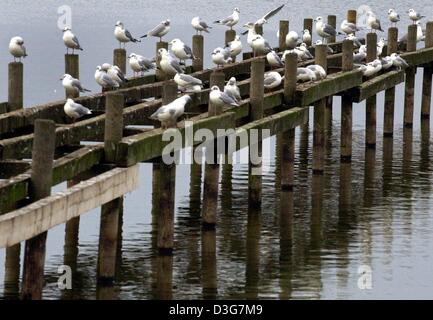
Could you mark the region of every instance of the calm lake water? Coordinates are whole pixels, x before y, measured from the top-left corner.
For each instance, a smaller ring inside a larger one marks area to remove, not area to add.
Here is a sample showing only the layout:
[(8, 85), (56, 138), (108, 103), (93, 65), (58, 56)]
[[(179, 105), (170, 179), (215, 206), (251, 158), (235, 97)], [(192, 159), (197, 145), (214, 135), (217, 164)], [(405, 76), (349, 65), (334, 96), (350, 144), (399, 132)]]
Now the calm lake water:
[[(395, 122), (396, 130), (393, 140), (382, 138), (383, 94), (378, 94), (378, 143), (376, 151), (364, 150), (365, 103), (354, 105), (353, 161), (351, 165), (339, 165), (340, 100), (334, 99), (334, 120), (327, 153), (325, 175), (317, 178), (311, 174), (312, 127), (307, 131), (297, 130), (295, 175), (296, 185), (294, 193), (280, 193), (278, 187), (278, 172), (275, 157), (271, 157), (271, 170), (263, 178), (263, 204), (261, 210), (248, 209), (248, 167), (238, 164), (234, 168), (222, 167), (217, 231), (201, 232), (199, 185), (190, 184), (190, 166), (181, 165), (177, 167), (176, 194), (175, 253), (172, 258), (155, 256), (155, 237), (152, 220), (152, 164), (142, 164), (140, 168), (140, 188), (125, 197), (123, 229), (122, 258), (116, 286), (110, 289), (96, 287), (96, 273), (99, 227), (99, 208), (81, 217), (78, 264), (72, 291), (62, 292), (57, 287), (57, 267), (63, 264), (64, 224), (49, 231), (47, 247), (45, 299), (82, 298), (150, 299), (154, 298), (197, 299), (206, 298), (337, 299), (433, 298), (433, 178), (431, 129), (421, 130), (419, 124), (422, 70), (418, 71), (416, 84), (414, 130), (402, 130), (403, 106), (403, 85), (397, 87)], [(112, 49), (118, 46), (112, 35), (115, 22), (121, 19), (135, 36), (140, 36), (162, 19), (169, 18), (173, 24), (169, 39), (179, 37), (188, 41), (192, 32), (189, 22), (195, 14), (209, 21), (225, 16), (231, 12), (233, 3), (222, 1), (204, 6), (202, 1), (188, 1), (182, 6), (178, 1), (164, 0), (163, 5), (155, 7), (152, 1), (82, 1), (3, 1), (0, 16), (1, 32), (0, 79), (0, 101), (7, 98), (7, 63), (11, 60), (6, 50), (10, 37), (18, 34), (24, 37), (30, 55), (25, 61), (25, 104), (29, 106), (63, 98), (63, 90), (58, 80), (64, 68), (61, 32), (57, 27), (57, 7), (64, 4), (72, 6), (72, 26), (85, 50), (80, 57), (82, 82), (91, 89), (98, 90), (93, 78), (95, 65), (112, 61)], [(265, 28), (265, 35), (272, 43), (277, 44), (275, 34), (279, 18), (289, 18), (292, 29), (301, 30), (303, 17), (336, 14), (340, 22), (347, 9), (359, 7), (359, 1), (317, 1), (307, 0), (285, 10)], [(281, 2), (277, 1), (254, 1), (238, 0), (242, 22), (253, 20)], [(381, 16), (385, 28), (385, 10), (396, 6), (402, 15), (413, 1), (387, 1), (369, 4)], [(372, 289), (363, 291), (358, 286), (358, 268), (366, 265), (372, 269)], [(205, 35), (206, 52), (222, 44), (225, 28), (216, 26), (211, 35)], [(128, 51), (150, 56), (154, 53), (155, 40), (146, 40), (140, 45), (128, 45)], [(433, 2), (422, 0), (413, 5), (424, 13), (433, 12)], [(0, 297), (3, 296), (4, 249), (0, 253)], [(208, 253), (216, 242), (216, 254)], [(271, 145), (275, 148), (275, 137), (271, 137)], [(66, 188), (63, 183), (53, 191)], [(408, 23), (405, 17), (401, 27)]]

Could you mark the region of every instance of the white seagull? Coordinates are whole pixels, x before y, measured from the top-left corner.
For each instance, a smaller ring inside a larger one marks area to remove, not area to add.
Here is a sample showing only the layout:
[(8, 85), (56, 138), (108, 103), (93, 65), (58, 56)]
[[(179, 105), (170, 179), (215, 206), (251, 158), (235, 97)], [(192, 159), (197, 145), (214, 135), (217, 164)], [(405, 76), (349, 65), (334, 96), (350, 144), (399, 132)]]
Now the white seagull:
[(273, 50), (267, 54), (266, 57), (269, 64), (274, 68), (279, 68), (284, 66), (284, 63), (277, 53)]
[(182, 62), (182, 61), (185, 63), (187, 59), (191, 59), (191, 60), (195, 59), (194, 55), (193, 54), (192, 49), (179, 39), (174, 39), (169, 43), (171, 46), (171, 50), (176, 57)]
[(350, 34), (348, 34), (345, 38), (345, 40), (350, 40), (352, 41), (355, 48), (358, 48), (362, 46), (362, 44), (358, 38), (352, 33)]
[(239, 106), (239, 105), (234, 98), (230, 95), (224, 92), (221, 92), (218, 86), (213, 86), (211, 89), (209, 96), (209, 101), (216, 106), (222, 106), (220, 107), (227, 106)]
[(137, 43), (135, 42), (140, 42), (140, 40), (135, 39), (131, 34), (124, 26), (124, 25), (121, 21), (117, 21), (116, 25), (115, 26), (114, 34), (115, 38), (119, 41), (120, 48), (122, 47), (121, 44), (124, 43), (124, 48), (126, 45), (126, 43), (130, 42)]
[(391, 56), (390, 56), (394, 66), (395, 66), (400, 70), (409, 67), (409, 64), (402, 58), (396, 53), (392, 53)]
[(60, 79), (62, 82), (62, 84), (66, 91), (70, 94), (81, 93), (88, 92), (92, 91), (87, 89), (82, 86), (80, 81), (69, 74), (64, 74)]
[(242, 26), (246, 28), (249, 29), (241, 34), (244, 35), (248, 33), (247, 38), (247, 42), (249, 46), (252, 46), (252, 42), (254, 38), (255, 38), (257, 34), (255, 29), (255, 25), (253, 22), (249, 22)]
[(174, 75), (174, 80), (178, 85), (180, 88), (184, 88), (186, 89), (190, 87), (198, 86), (202, 86), (203, 84), (201, 80), (190, 75), (180, 73), (176, 73), (175, 77)]
[(307, 29), (306, 29), (303, 31), (302, 40), (304, 43), (310, 43), (310, 45), (312, 41), (312, 37), (310, 31)]
[(177, 119), (184, 114), (185, 106), (188, 102), (192, 100), (189, 95), (183, 95), (170, 103), (162, 106), (155, 112), (150, 116), (150, 119), (157, 120), (161, 122), (161, 126), (164, 130), (170, 126), (177, 126)]
[(290, 49), (293, 49), (298, 45), (299, 37), (298, 33), (294, 31), (290, 31), (286, 36), (285, 42), (287, 47)]
[(201, 34), (203, 31), (207, 33), (211, 33), (208, 31), (213, 27), (211, 27), (204, 21), (199, 17), (197, 16), (198, 17), (194, 17), (191, 22), (192, 27), (195, 29), (197, 34)]
[(24, 41), (22, 37), (17, 36), (12, 38), (11, 39), (9, 45), (9, 51), (10, 53), (14, 58), (15, 63), (17, 58), (21, 61), (21, 58), (24, 58), (28, 56), (26, 52), (26, 49), (24, 45)]
[(383, 32), (380, 21), (375, 15), (372, 11), (368, 11), (367, 14), (367, 24), (371, 31), (375, 30), (376, 31), (374, 32), (379, 31)]
[(336, 31), (335, 28), (328, 24), (324, 22), (322, 17), (318, 16), (314, 21), (316, 22), (316, 31), (318, 35), (322, 38), (322, 41), (336, 35), (341, 33)]
[(279, 86), (280, 86), (281, 83), (283, 78), (279, 73), (275, 71), (273, 71), (265, 73), (264, 78), (264, 88), (267, 89), (273, 89)]
[(151, 30), (149, 32), (139, 38), (151, 37), (149, 36), (151, 36), (159, 38), (160, 41), (162, 41), (162, 37), (168, 33), (170, 29), (170, 21), (171, 20), (167, 19), (161, 22)]
[(416, 22), (421, 19), (425, 17), (418, 13), (413, 9), (410, 9), (407, 11), (409, 15), (409, 17), (413, 22), (415, 25), (415, 21)]
[(315, 72), (310, 69), (301, 67), (297, 69), (297, 81), (304, 82), (316, 81), (316, 77)]
[(310, 65), (306, 67), (311, 70), (315, 73), (315, 79), (321, 80), (326, 78), (327, 74), (327, 73), (323, 67), (319, 65), (313, 64), (314, 65)]
[(231, 28), (232, 30), (233, 26), (237, 24), (239, 20), (240, 16), (239, 15), (240, 11), (238, 7), (234, 8), (233, 13), (229, 16), (223, 19), (214, 21), (214, 23), (227, 26)]
[(345, 33), (347, 34), (345, 35), (353, 34), (358, 31), (360, 31), (360, 30), (356, 25), (355, 23), (348, 22), (348, 20), (344, 19), (346, 20), (343, 20), (340, 26), (341, 30)]
[(104, 71), (103, 71), (101, 66), (97, 66), (96, 69), (95, 74), (94, 76), (96, 81), (102, 88), (103, 89), (114, 88), (118, 88), (119, 86), (119, 84), (115, 81)]
[(171, 76), (175, 75), (177, 73), (184, 73), (184, 72), (181, 66), (177, 60), (164, 48), (159, 48), (158, 53), (161, 58), (160, 63), (160, 67), (163, 72), (168, 75)]
[(256, 56), (260, 53), (266, 54), (274, 49), (272, 49), (272, 48), (264, 37), (260, 35), (256, 35), (252, 42), (252, 45), (251, 45), (254, 52), (254, 56)]
[(79, 118), (86, 115), (92, 114), (92, 113), (89, 109), (78, 103), (74, 103), (73, 99), (68, 98), (64, 106), (64, 111), (66, 115), (74, 120), (74, 121)]
[(396, 10), (391, 8), (391, 9), (388, 10), (388, 18), (391, 23), (391, 25), (395, 25), (394, 26), (400, 21), (400, 16), (396, 11)]
[(66, 26), (63, 30), (63, 40), (65, 45), (67, 49), (67, 55), (69, 49), (72, 49), (74, 55), (74, 51), (76, 50), (80, 50), (83, 51), (83, 49), (80, 45), (77, 37), (72, 33), (71, 28), (67, 27)]
[(284, 4), (272, 10), (267, 13), (262, 17), (255, 22), (255, 24), (261, 26), (266, 23), (268, 23), (268, 20), (272, 17), (276, 15), (285, 5)]
[(104, 63), (101, 67), (102, 71), (104, 71), (108, 74), (107, 75), (111, 77), (111, 79), (115, 81), (120, 86), (127, 81), (123, 73), (118, 66), (109, 64), (110, 63)]
[(243, 48), (241, 40), (239, 35), (236, 35), (234, 40), (228, 43), (228, 47), (229, 47), (231, 57), (234, 58), (241, 53)]
[(237, 85), (236, 79), (235, 77), (231, 77), (227, 83), (224, 88), (224, 93), (225, 93), (230, 96), (237, 102), (241, 101), (240, 89), (239, 88)]
[(217, 67), (220, 67), (227, 64), (232, 62), (234, 60), (232, 60), (230, 51), (228, 47), (224, 48), (219, 47), (215, 49), (214, 49), (211, 55), (213, 63), (217, 65)]
[(145, 72), (156, 68), (156, 64), (154, 60), (155, 59), (149, 59), (137, 54), (133, 53), (131, 53), (128, 58), (129, 58), (129, 64), (134, 73), (134, 77), (137, 73), (143, 73)]

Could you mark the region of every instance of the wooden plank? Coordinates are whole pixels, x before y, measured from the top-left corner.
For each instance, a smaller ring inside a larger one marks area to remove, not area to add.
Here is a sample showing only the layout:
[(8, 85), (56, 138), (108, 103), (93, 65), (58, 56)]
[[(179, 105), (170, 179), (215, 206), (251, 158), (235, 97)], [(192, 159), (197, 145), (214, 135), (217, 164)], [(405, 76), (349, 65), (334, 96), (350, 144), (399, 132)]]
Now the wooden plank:
[(126, 168), (116, 168), (107, 172), (76, 185), (64, 191), (38, 201), (18, 210), (0, 216), (0, 248), (9, 247), (22, 241), (29, 239), (71, 219), (79, 216), (112, 200), (136, 189), (139, 183), (139, 165)]
[(362, 84), (362, 74), (358, 69), (353, 71), (345, 72), (340, 72), (328, 75), (327, 78), (319, 82), (311, 82), (305, 83), (297, 87), (295, 101), (295, 106), (308, 106), (317, 101), (327, 97), (332, 96), (349, 89)]
[(412, 66), (419, 66), (433, 62), (433, 47), (431, 48), (427, 48), (416, 50), (418, 51), (402, 53), (400, 56), (405, 59), (408, 64)]
[(355, 88), (349, 89), (349, 95), (352, 99), (352, 102), (356, 102), (358, 103), (378, 93), (387, 89), (395, 87), (398, 84), (404, 82), (405, 78), (405, 73), (402, 71), (393, 70), (366, 81), (359, 86)]
[(8, 112), (8, 102), (1, 102), (0, 105), (0, 114), (3, 114)]
[(2, 160), (4, 161), (0, 161), (0, 179), (8, 179), (15, 176), (23, 173), (29, 169), (31, 164), (31, 162), (27, 160)]

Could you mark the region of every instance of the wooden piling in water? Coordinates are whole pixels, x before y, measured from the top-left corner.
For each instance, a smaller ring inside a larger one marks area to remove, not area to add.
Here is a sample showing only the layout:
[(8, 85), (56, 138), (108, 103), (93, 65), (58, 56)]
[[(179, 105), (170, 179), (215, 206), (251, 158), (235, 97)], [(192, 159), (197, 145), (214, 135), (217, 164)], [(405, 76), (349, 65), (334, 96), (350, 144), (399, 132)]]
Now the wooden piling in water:
[(204, 37), (201, 35), (193, 35), (192, 42), (192, 46), (193, 56), (196, 58), (192, 60), (192, 65), (194, 72), (195, 72), (203, 70), (204, 62)]
[(279, 51), (282, 52), (287, 49), (286, 42), (286, 37), (289, 31), (289, 21), (287, 20), (280, 20), (279, 23)]
[[(395, 98), (395, 87), (394, 87), (385, 90), (384, 116), (383, 125), (383, 133), (384, 137), (392, 137), (394, 129), (394, 120)], [(393, 53), (397, 52), (398, 48), (398, 28), (394, 27), (388, 28), (387, 54), (390, 55)]]
[[(261, 193), (262, 183), (262, 141), (259, 132), (259, 140), (257, 144), (249, 144), (249, 205), (255, 207), (260, 206), (262, 197)], [(250, 120), (253, 121), (262, 119), (264, 114), (263, 108), (264, 86), (264, 82), (265, 62), (264, 58), (255, 59), (251, 64), (251, 73), (250, 96)]]
[(23, 64), (20, 62), (11, 62), (8, 66), (8, 110), (9, 112), (21, 109), (23, 108)]
[[(214, 159), (209, 159), (209, 155), (206, 155), (206, 161), (213, 160), (213, 163), (205, 163), (203, 195), (202, 213), (202, 223), (204, 228), (211, 229), (215, 227), (216, 223), (216, 219), (218, 196), (219, 172), (220, 168), (216, 154), (216, 146), (213, 151), (214, 155)], [(223, 72), (216, 69), (210, 76), (210, 86), (217, 85), (222, 91), (225, 83), (225, 76)], [(222, 113), (222, 108), (214, 105), (209, 101), (208, 114), (210, 116), (214, 116)]]
[[(376, 144), (376, 113), (377, 97), (378, 96), (374, 95), (366, 99), (366, 120), (365, 139), (366, 147), (371, 148), (375, 148)], [(367, 56), (366, 61), (371, 62), (377, 58), (377, 33), (367, 33)]]
[[(159, 208), (160, 208), (157, 220), (157, 246), (160, 255), (172, 255), (174, 246), (174, 217), (175, 195), (176, 169), (176, 163), (165, 163), (163, 158), (162, 158), (159, 165), (160, 169), (160, 183)], [(163, 89), (163, 104), (168, 104), (177, 98), (177, 85), (174, 81), (165, 82)]]
[[(105, 204), (101, 207), (100, 230), (99, 239), (98, 264), (97, 277), (98, 284), (105, 285), (112, 285), (115, 277), (117, 256), (119, 224), (119, 218), (123, 202), (121, 197), (113, 200)], [(109, 93), (106, 99), (106, 113), (104, 137), (104, 158), (106, 163), (116, 163), (116, 158), (117, 146), (123, 136), (123, 116), (124, 98), (123, 94)]]
[[(340, 150), (340, 158), (342, 162), (350, 162), (352, 153), (352, 121), (353, 107), (351, 97), (348, 95), (342, 95), (341, 112), (341, 127)], [(342, 55), (342, 71), (349, 71), (353, 69), (353, 42), (350, 40), (344, 40), (342, 47), (343, 54)]]
[(279, 142), (281, 143), (280, 153), (281, 153), (280, 159), (281, 159), (280, 167), (281, 191), (293, 191), (294, 183), (294, 168), (295, 146), (295, 129), (291, 129), (281, 134)]
[[(77, 79), (79, 79), (79, 55), (77, 54), (65, 54), (65, 74), (69, 74), (73, 77)], [(69, 92), (65, 90), (65, 94), (66, 98), (74, 98), (79, 97), (80, 93), (75, 91), (73, 92)]]
[[(325, 131), (325, 110), (327, 101), (326, 97), (316, 102), (314, 106), (314, 120), (313, 143), (313, 174), (323, 174), (324, 167), (325, 137), (324, 133)], [(322, 66), (327, 71), (327, 45), (323, 44), (316, 46), (315, 59), (315, 63)]]
[[(313, 25), (313, 19), (311, 18), (305, 18), (303, 24), (304, 31), (305, 30), (309, 30), (312, 38), (313, 36), (313, 31), (312, 33)], [(312, 40), (306, 42), (307, 47), (311, 46), (312, 44)]]
[(18, 299), (19, 295), (19, 289), (20, 267), (20, 262), (21, 244), (19, 243), (5, 249), (5, 263), (4, 286), (4, 293), (3, 295), (5, 299)]
[(168, 49), (168, 43), (163, 41), (159, 41), (156, 45), (156, 60), (157, 68), (155, 72), (156, 80), (158, 81), (162, 81), (168, 79), (167, 75), (160, 69), (160, 62), (161, 58), (159, 55), (158, 50), (162, 48), (169, 50)]
[(296, 91), (297, 75), (297, 54), (293, 53), (290, 53), (285, 55), (285, 62), (284, 85), (284, 101), (286, 105), (293, 106)]
[(263, 35), (263, 26), (261, 25), (255, 25), (254, 28), (255, 26), (255, 30), (256, 34)]
[[(33, 144), (31, 178), (30, 198), (33, 202), (44, 198), (50, 195), (51, 191), (53, 164), (55, 145), (55, 124), (52, 120), (38, 119), (35, 122), (34, 140)], [(39, 300), (42, 298), (42, 291), (44, 284), (44, 267), (45, 259), (47, 231), (25, 241), (24, 264), (22, 282), (22, 299)]]
[(357, 24), (357, 10), (348, 10), (347, 13), (347, 20), (350, 24), (351, 23)]
[(234, 40), (236, 36), (236, 32), (235, 30), (229, 29), (230, 30), (226, 30), (225, 35), (225, 43), (227, 46), (230, 42)]
[[(405, 93), (404, 110), (404, 126), (407, 128), (412, 128), (413, 124), (414, 102), (414, 89), (415, 83), (416, 67), (410, 67), (406, 69)], [(407, 46), (406, 51), (411, 52), (416, 51), (417, 35), (417, 25), (409, 25), (408, 28)]]
[(115, 48), (113, 52), (113, 65), (115, 65), (119, 67), (124, 74), (126, 74), (126, 50), (122, 48)]
[[(332, 26), (336, 31), (337, 29), (337, 24), (336, 15), (328, 15), (327, 21), (328, 19), (328, 24)], [(336, 36), (331, 36), (328, 41), (330, 42), (328, 43), (335, 43), (336, 41)]]
[[(421, 119), (430, 119), (431, 99), (432, 83), (433, 67), (433, 63), (428, 64), (430, 65), (424, 67), (423, 74), (423, 83), (422, 96), (421, 115)], [(429, 48), (433, 47), (433, 21), (429, 21), (426, 25), (425, 42), (425, 48)], [(422, 123), (426, 123), (426, 121), (422, 121)]]

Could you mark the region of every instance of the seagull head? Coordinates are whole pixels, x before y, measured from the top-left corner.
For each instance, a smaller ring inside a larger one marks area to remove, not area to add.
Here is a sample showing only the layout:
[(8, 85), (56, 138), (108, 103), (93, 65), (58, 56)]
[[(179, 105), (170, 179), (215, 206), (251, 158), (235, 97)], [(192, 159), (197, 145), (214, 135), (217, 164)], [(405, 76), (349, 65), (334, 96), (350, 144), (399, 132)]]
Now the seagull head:
[(235, 77), (231, 77), (228, 82), (229, 85), (235, 85), (236, 83), (236, 78)]
[(23, 38), (22, 38), (18, 36), (14, 37), (11, 40), (11, 42), (16, 44), (19, 45), (23, 45), (24, 43), (24, 42)]
[(393, 58), (397, 58), (398, 54), (397, 56), (397, 53), (392, 53), (390, 57)]
[(306, 28), (303, 32), (303, 33), (308, 35), (309, 33), (310, 35), (310, 31), (307, 29)]
[(136, 56), (136, 54), (135, 53), (131, 53), (128, 57), (129, 58), (135, 58)]
[(236, 35), (234, 39), (236, 41), (240, 41), (240, 36), (238, 35)]
[(62, 32), (71, 31), (71, 28), (69, 27), (66, 27), (62, 30), (64, 31)]
[(410, 9), (406, 12), (409, 13), (413, 13), (416, 11), (414, 9)]
[(170, 25), (170, 21), (171, 20), (167, 19), (162, 22), (165, 26), (169, 26)]
[(315, 44), (318, 45), (322, 45), (322, 43), (323, 45), (322, 40), (316, 40)]
[(70, 79), (71, 78), (73, 77), (69, 74), (65, 74), (59, 79), (62, 80), (66, 78)]
[(388, 14), (394, 13), (395, 11), (395, 10), (391, 8), (391, 9), (388, 10)]
[(182, 96), (182, 97), (185, 101), (185, 103), (187, 103), (191, 101), (192, 101), (192, 100), (191, 96), (186, 94), (187, 95)]
[(315, 17), (317, 18), (313, 20), (316, 22), (322, 22), (323, 20), (324, 19), (320, 16), (319, 16), (317, 17)]
[(74, 103), (74, 100), (70, 98), (69, 98), (66, 100), (68, 104)]
[(123, 29), (123, 23), (121, 21), (117, 21), (115, 25), (117, 27), (122, 27)]
[(171, 45), (180, 43), (181, 45), (182, 41), (181, 40), (176, 38), (177, 39), (174, 39), (168, 43)]
[(248, 22), (242, 26), (245, 27), (249, 29), (253, 29), (255, 25), (253, 22)]
[(107, 71), (112, 67), (111, 64), (107, 63), (103, 63), (105, 64), (102, 64), (101, 68), (103, 71)]
[(158, 54), (161, 56), (165, 55), (166, 53), (167, 55), (167, 50), (165, 48), (161, 48), (158, 50)]
[(215, 85), (211, 87), (211, 91), (220, 91), (219, 87)]
[(240, 13), (240, 11), (238, 7), (235, 7), (234, 10), (234, 12)]

